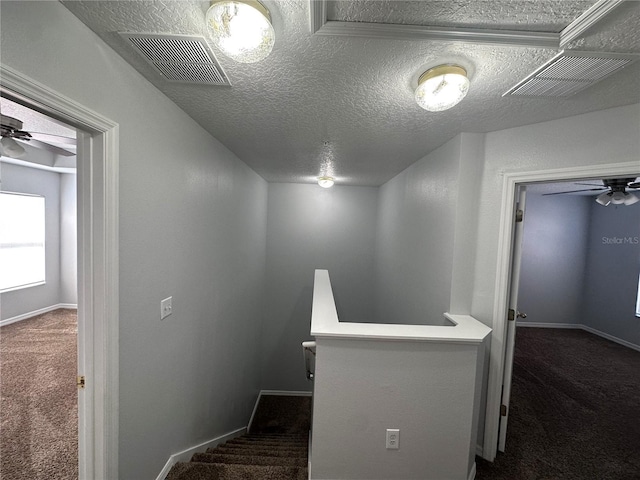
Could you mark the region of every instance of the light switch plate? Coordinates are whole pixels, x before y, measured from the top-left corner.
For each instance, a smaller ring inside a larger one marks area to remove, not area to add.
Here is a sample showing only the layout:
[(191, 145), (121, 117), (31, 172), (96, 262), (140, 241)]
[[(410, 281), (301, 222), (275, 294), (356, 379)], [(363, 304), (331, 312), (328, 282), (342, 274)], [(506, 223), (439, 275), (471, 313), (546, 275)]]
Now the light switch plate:
[(172, 297), (169, 297), (161, 301), (161, 320), (172, 314)]

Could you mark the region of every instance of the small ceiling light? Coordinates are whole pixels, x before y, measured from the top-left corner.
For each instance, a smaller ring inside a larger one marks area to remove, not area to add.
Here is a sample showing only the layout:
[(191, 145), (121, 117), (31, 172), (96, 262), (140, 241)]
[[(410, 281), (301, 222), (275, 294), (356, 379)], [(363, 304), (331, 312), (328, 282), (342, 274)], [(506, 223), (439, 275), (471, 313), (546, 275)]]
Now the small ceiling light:
[(610, 192), (605, 192), (597, 196), (596, 201), (597, 203), (604, 206), (608, 206), (611, 202), (611, 197), (612, 193)]
[(318, 185), (323, 188), (329, 188), (333, 186), (335, 182), (333, 178), (329, 176), (323, 176), (318, 178)]
[(223, 54), (240, 63), (253, 63), (261, 61), (269, 55), (274, 45), (275, 36), (270, 17), (269, 11), (259, 2), (255, 0), (213, 0), (206, 14), (206, 21), (213, 43), (221, 50)]
[(9, 157), (16, 158), (20, 158), (24, 156), (26, 152), (24, 148), (16, 142), (13, 138), (7, 137), (1, 137), (0, 144), (2, 148), (2, 153)]
[(625, 192), (621, 191), (614, 191), (611, 195), (611, 203), (614, 204), (624, 204), (626, 195)]
[(418, 105), (427, 110), (434, 112), (443, 111), (453, 107), (465, 97), (468, 91), (469, 83), (465, 69), (456, 65), (440, 65), (429, 70), (422, 74), (418, 81), (418, 86), (415, 92), (415, 98)]

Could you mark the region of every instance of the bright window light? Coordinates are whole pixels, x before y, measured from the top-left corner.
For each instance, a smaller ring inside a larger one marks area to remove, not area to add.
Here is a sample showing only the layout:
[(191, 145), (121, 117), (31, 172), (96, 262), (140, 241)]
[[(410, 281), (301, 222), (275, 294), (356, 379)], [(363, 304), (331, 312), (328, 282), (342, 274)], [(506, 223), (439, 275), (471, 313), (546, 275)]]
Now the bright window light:
[(0, 291), (8, 291), (43, 284), (45, 280), (45, 198), (40, 196), (1, 192), (0, 197)]

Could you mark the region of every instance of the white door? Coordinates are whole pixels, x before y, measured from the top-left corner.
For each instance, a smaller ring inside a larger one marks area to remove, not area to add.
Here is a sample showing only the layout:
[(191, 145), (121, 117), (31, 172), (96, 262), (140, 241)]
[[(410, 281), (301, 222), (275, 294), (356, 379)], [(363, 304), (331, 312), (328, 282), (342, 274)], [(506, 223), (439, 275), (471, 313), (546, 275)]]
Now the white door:
[(523, 216), (525, 208), (526, 192), (526, 186), (519, 186), (516, 214), (518, 217), (516, 220), (513, 239), (512, 261), (510, 285), (509, 304), (508, 309), (509, 319), (507, 323), (507, 332), (505, 354), (503, 385), (499, 430), (498, 451), (505, 452), (507, 425), (509, 414), (509, 408), (513, 367), (513, 360), (515, 343), (516, 327), (516, 321), (517, 317), (526, 317), (525, 314), (518, 312), (517, 305), (520, 274), (522, 244), (524, 225)]

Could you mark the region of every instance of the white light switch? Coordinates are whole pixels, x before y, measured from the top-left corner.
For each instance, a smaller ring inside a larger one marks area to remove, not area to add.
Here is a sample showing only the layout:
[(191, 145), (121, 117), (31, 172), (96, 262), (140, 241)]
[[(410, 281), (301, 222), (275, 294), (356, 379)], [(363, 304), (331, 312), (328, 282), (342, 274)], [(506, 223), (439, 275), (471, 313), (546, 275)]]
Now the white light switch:
[(399, 429), (386, 429), (386, 449), (399, 449)]
[(163, 319), (172, 314), (172, 297), (169, 297), (161, 301), (161, 319)]

